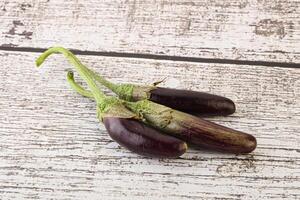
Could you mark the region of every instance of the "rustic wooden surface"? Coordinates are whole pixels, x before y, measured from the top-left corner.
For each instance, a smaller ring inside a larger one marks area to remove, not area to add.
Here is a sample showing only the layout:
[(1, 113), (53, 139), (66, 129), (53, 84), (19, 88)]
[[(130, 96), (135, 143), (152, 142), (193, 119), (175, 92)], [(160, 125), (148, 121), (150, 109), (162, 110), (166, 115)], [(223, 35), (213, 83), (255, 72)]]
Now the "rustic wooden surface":
[(150, 83), (167, 77), (166, 86), (199, 90), (225, 95), (237, 102), (237, 112), (229, 117), (217, 117), (210, 120), (256, 135), (259, 145), (255, 152), (244, 156), (229, 155), (190, 149), (181, 159), (169, 160), (160, 160), (145, 158), (129, 152), (112, 141), (107, 134), (103, 126), (98, 123), (95, 116), (95, 106), (93, 102), (78, 95), (71, 91), (65, 79), (65, 69), (71, 68), (62, 56), (57, 55), (50, 58), (41, 71), (34, 68), (34, 59), (39, 55), (35, 53), (1, 52), (0, 57), (3, 68), (0, 81), (1, 89), (1, 140), (0, 193), (4, 198), (71, 199), (93, 198), (116, 199), (148, 198), (163, 199), (167, 198), (174, 199), (212, 199), (216, 198), (235, 199), (245, 198), (260, 199), (265, 198), (296, 199), (299, 194), (299, 132), (300, 112), (299, 103), (300, 73), (299, 69), (267, 68), (259, 66), (237, 66), (213, 64), (195, 64), (180, 62), (142, 60), (142, 59), (107, 58), (91, 56), (81, 56), (83, 62), (115, 81)]
[[(300, 4), (298, 0), (254, 1), (239, 0), (221, 1), (159, 1), (98, 1), (94, 0), (78, 1), (10, 1), (0, 0), (0, 199), (181, 199), (300, 199), (300, 68)], [(151, 159), (131, 153), (111, 140), (103, 126), (95, 117), (95, 103), (74, 93), (66, 82), (66, 69), (72, 68), (61, 55), (50, 56), (41, 70), (35, 69), (34, 62), (40, 51), (56, 44), (79, 50), (81, 54), (94, 54), (79, 56), (85, 64), (116, 82), (150, 83), (167, 78), (163, 86), (189, 89), (223, 95), (233, 99), (237, 105), (237, 113), (228, 117), (214, 117), (209, 120), (255, 135), (258, 141), (258, 148), (250, 155), (234, 155), (191, 149), (179, 159)], [(273, 65), (282, 67), (267, 67), (263, 65)], [(190, 60), (184, 57), (196, 58)]]

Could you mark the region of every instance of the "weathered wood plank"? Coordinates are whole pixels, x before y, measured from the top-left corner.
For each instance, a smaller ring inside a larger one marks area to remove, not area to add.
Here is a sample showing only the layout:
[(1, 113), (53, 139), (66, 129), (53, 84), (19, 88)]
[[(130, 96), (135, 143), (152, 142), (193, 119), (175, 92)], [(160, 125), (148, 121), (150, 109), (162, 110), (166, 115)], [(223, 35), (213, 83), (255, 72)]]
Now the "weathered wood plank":
[(226, 59), (271, 61), (300, 63), (300, 2), (296, 0), (278, 0), (274, 1), (262, 0), (249, 1), (245, 0), (204, 0), (192, 1), (182, 0), (178, 1), (164, 0), (152, 1), (138, 0), (107, 1), (92, 0), (76, 1), (68, 0), (63, 2), (59, 0), (43, 1), (26, 0), (28, 1), (4, 0), (0, 2), (0, 35), (0, 46), (34, 47), (45, 48), (58, 44), (74, 49), (109, 52), (122, 52), (166, 55)]
[(211, 120), (255, 135), (258, 140), (258, 149), (250, 155), (238, 156), (190, 149), (181, 159), (161, 160), (144, 158), (121, 148), (109, 138), (103, 126), (96, 120), (93, 102), (74, 93), (67, 84), (65, 78), (65, 68), (71, 68), (61, 55), (52, 56), (41, 70), (34, 69), (34, 59), (39, 55), (34, 53), (17, 53), (0, 51), (0, 61), (2, 65), (0, 72), (0, 135), (0, 199), (153, 199), (297, 199), (300, 194), (299, 182), (300, 170), (299, 148), (300, 104), (300, 71), (296, 69), (268, 68), (257, 66), (240, 66), (213, 64), (204, 64), (134, 59), (124, 59), (89, 56), (80, 56), (82, 61), (114, 81), (150, 83), (168, 77), (164, 85), (180, 88), (206, 91), (228, 96), (237, 102), (237, 111), (233, 116), (211, 118)]

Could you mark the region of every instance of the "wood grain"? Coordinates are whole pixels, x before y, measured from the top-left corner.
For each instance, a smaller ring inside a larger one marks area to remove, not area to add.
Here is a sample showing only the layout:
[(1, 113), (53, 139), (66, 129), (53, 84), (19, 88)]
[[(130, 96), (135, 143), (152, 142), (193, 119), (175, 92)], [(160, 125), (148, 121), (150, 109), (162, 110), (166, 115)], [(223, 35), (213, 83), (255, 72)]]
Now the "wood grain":
[(150, 199), (299, 199), (300, 183), (299, 135), (300, 121), (300, 73), (299, 69), (269, 68), (258, 66), (244, 66), (163, 61), (86, 56), (79, 56), (84, 63), (114, 81), (119, 82), (150, 83), (168, 77), (163, 85), (171, 87), (184, 88), (224, 95), (233, 99), (237, 105), (237, 111), (233, 116), (211, 118), (210, 120), (256, 135), (258, 142), (258, 149), (250, 155), (232, 155), (191, 149), (180, 159), (164, 159), (160, 160), (141, 157), (122, 148), (110, 139), (103, 126), (96, 120), (94, 102), (78, 95), (70, 89), (65, 80), (66, 70), (71, 67), (60, 54), (50, 57), (41, 70), (34, 68), (34, 61), (38, 54), (0, 51), (0, 121), (0, 199)]
[(137, 0), (126, 0), (118, 1), (106, 0), (102, 1), (96, 0), (73, 1), (67, 0), (63, 2), (59, 0), (43, 1), (33, 1), (1, 0), (0, 5), (0, 46), (7, 47), (27, 47), (46, 48), (58, 44), (70, 48), (84, 50), (106, 52), (122, 52), (138, 54), (149, 54), (224, 59), (300, 63), (300, 2), (296, 0), (278, 0), (274, 1), (268, 0), (228, 0), (224, 1), (216, 0), (204, 0), (192, 1), (182, 0), (178, 1), (164, 0), (153, 1)]

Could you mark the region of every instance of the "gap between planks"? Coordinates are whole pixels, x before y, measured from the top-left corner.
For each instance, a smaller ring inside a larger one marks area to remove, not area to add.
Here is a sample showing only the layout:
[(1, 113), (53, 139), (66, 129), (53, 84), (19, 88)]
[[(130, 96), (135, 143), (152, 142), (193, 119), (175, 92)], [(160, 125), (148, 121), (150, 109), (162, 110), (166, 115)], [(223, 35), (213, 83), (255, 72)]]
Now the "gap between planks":
[[(238, 65), (259, 66), (273, 67), (294, 68), (300, 68), (300, 63), (284, 62), (262, 61), (240, 60), (229, 59), (207, 58), (195, 57), (173, 56), (164, 55), (150, 54), (125, 53), (115, 52), (90, 51), (84, 51), (75, 49), (71, 49), (72, 52), (78, 55), (102, 56), (107, 57), (118, 57), (143, 59), (162, 60), (180, 61), (187, 62), (205, 63), (228, 64)], [(23, 47), (12, 47), (0, 46), (0, 50), (6, 51), (25, 52), (43, 52), (47, 50), (46, 48)]]

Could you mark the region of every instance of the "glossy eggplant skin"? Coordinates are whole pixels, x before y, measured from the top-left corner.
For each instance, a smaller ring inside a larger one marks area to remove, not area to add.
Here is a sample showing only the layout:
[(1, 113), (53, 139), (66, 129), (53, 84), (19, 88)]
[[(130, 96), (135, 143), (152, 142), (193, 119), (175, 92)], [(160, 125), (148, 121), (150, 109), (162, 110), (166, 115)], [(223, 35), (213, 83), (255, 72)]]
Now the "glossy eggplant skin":
[(178, 110), (186, 112), (193, 114), (216, 115), (222, 115), (224, 116), (229, 115), (235, 112), (235, 105), (233, 101), (225, 97), (220, 96), (202, 92), (191, 91), (187, 90), (182, 90), (167, 88), (158, 87), (150, 91), (150, 96), (149, 100), (169, 107)]
[(171, 136), (164, 134), (153, 128), (148, 126), (142, 122), (132, 119), (112, 117), (105, 117), (103, 120), (105, 126), (111, 138), (124, 147), (135, 153), (146, 156), (150, 157), (161, 158), (176, 158), (180, 156), (187, 151), (187, 147), (186, 143), (181, 140)]

